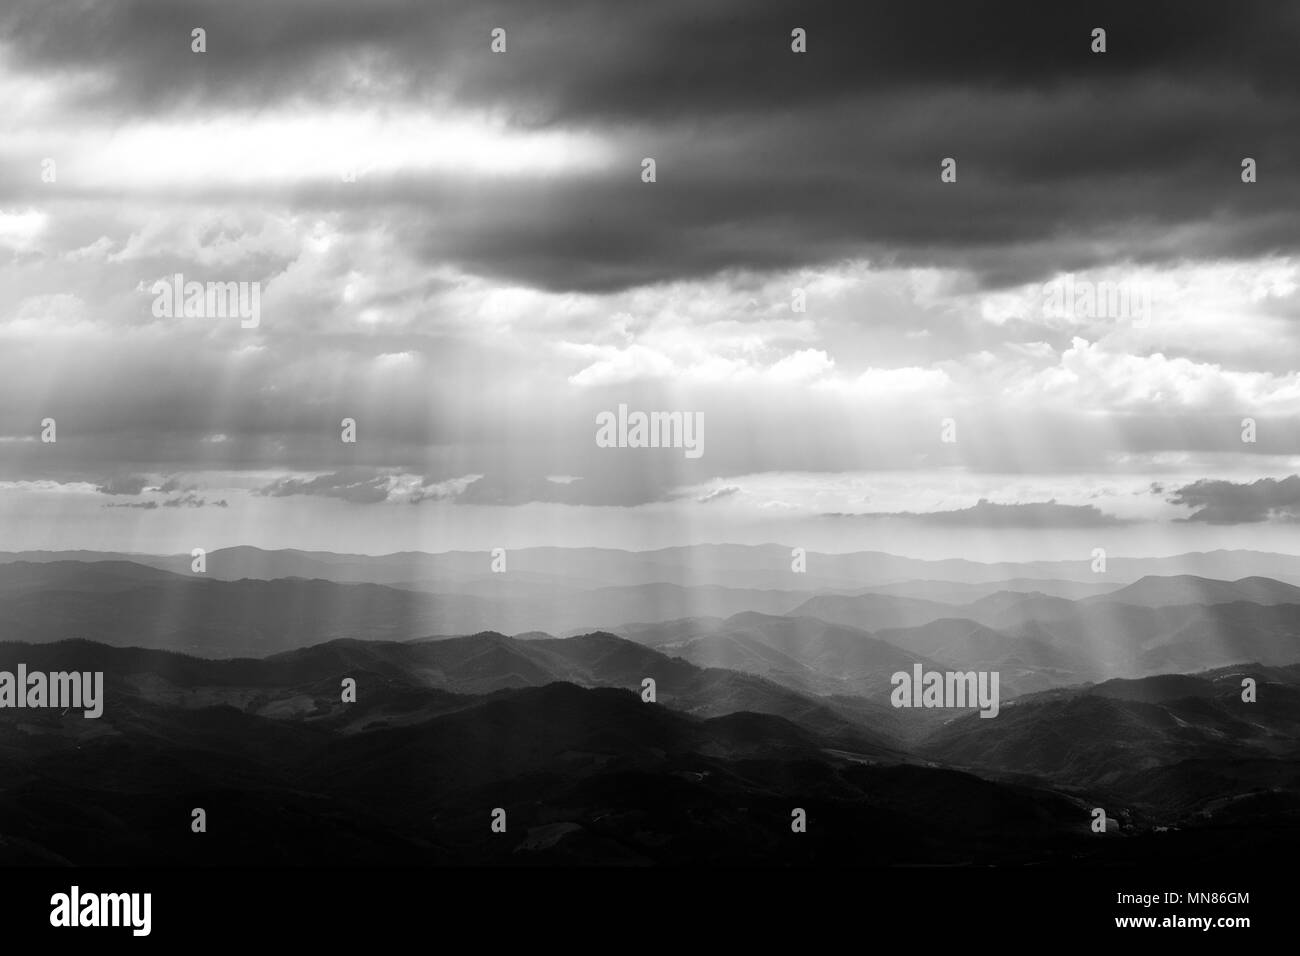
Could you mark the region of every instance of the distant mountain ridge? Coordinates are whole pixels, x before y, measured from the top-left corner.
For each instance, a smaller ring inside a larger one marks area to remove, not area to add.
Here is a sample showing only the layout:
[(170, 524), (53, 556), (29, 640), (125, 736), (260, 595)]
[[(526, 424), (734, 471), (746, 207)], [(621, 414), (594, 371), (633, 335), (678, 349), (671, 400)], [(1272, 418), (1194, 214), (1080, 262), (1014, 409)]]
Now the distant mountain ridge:
[[(1163, 557), (1132, 558), (1112, 555), (1105, 572), (1093, 573), (1090, 555), (1073, 561), (980, 562), (963, 559), (923, 560), (878, 552), (806, 553), (806, 573), (792, 573), (790, 546), (766, 545), (695, 545), (640, 552), (595, 548), (525, 548), (508, 551), (510, 573), (562, 589), (573, 587), (627, 586), (653, 583), (812, 591), (850, 591), (922, 581), (982, 584), (1019, 579), (1064, 582), (1091, 587), (1104, 583), (1128, 584), (1144, 576), (1185, 574), (1230, 581), (1258, 575), (1300, 586), (1300, 556), (1243, 550), (1199, 552)], [(221, 579), (294, 577), (434, 589), (445, 584), (463, 590), (468, 584), (492, 580), (489, 552), (404, 552), (375, 556), (239, 547), (212, 550), (207, 556), (209, 577)], [(155, 555), (114, 552), (0, 552), (0, 564), (16, 561), (120, 560), (188, 574), (190, 555)]]
[(1195, 604), (1224, 604), (1238, 602), (1246, 602), (1263, 605), (1300, 604), (1300, 586), (1257, 575), (1230, 581), (1213, 579), (1192, 575), (1156, 576), (1148, 575), (1131, 584), (1105, 594), (1086, 598), (1087, 603), (1113, 602), (1150, 607)]

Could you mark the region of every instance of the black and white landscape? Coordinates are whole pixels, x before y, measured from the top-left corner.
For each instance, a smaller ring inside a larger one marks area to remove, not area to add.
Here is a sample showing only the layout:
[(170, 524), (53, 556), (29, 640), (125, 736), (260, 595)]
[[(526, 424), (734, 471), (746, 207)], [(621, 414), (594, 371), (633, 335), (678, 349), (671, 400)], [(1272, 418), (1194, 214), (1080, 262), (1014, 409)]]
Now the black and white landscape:
[(1264, 0), (1094, 3), (775, 0), (124, 0), (110, 4), (4, 0), (0, 29), (0, 865), (512, 865), (905, 866), (1225, 864), (1293, 857), (1300, 846), (1300, 216), (1300, 6)]
[[(924, 562), (871, 552), (806, 556), (817, 577), (789, 572), (789, 549), (774, 545), (643, 552), (539, 549), (512, 553), (515, 570), (492, 572), (488, 553), (354, 555), (238, 548), (208, 554), (206, 575), (191, 574), (189, 555), (7, 553), (0, 564), (0, 670), (104, 672), (103, 715), (0, 709), (0, 849), (5, 863), (524, 864), (918, 864), (1208, 862), (1294, 852), (1300, 832), (1300, 585), (1300, 561), (1246, 550), (1116, 562), (1118, 570), (1093, 576), (1087, 564)], [(1000, 672), (1002, 703), (995, 720), (969, 710), (894, 708), (889, 676), (920, 663), (927, 669)], [(807, 832), (791, 832), (792, 808), (807, 812)], [(208, 832), (191, 831), (192, 809), (205, 810)], [(1267, 563), (1280, 577), (1235, 576)], [(1106, 833), (1091, 828), (1094, 808), (1106, 811)], [(505, 833), (489, 828), (496, 809), (505, 810)], [(1256, 682), (1255, 701), (1243, 701), (1243, 678)], [(657, 701), (644, 700), (644, 679), (655, 681)], [(344, 702), (344, 680), (355, 680), (355, 701)]]

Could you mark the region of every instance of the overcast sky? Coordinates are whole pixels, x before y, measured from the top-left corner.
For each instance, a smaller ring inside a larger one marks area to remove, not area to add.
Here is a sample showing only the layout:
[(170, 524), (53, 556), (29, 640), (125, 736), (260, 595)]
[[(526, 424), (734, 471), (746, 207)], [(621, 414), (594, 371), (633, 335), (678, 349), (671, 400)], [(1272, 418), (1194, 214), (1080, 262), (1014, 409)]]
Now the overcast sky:
[[(1286, 3), (999, 4), (909, 3), (618, 2), (242, 0), (71, 3), (7, 0), (0, 24), (0, 550), (77, 547), (167, 551), (241, 543), (363, 552), (590, 544), (637, 548), (695, 541), (780, 542), (814, 548), (1015, 559), (1247, 547), (1300, 552), (1300, 95), (1294, 81), (1300, 7)], [(703, 414), (704, 451), (597, 447), (596, 415), (618, 407)], [(177, 273), (200, 282), (258, 283), (261, 318), (155, 316), (153, 283)], [(1052, 299), (1066, 283), (1141, 295), (1142, 314)], [(342, 418), (356, 419), (357, 443), (340, 441)], [(1094, 27), (1106, 28), (1106, 53), (1092, 53)], [(57, 442), (40, 441), (45, 418), (57, 421)], [(943, 159), (956, 159), (956, 182), (940, 179)], [(791, 50), (793, 29), (806, 30), (806, 53)], [(206, 53), (192, 51), (194, 28), (206, 30)]]

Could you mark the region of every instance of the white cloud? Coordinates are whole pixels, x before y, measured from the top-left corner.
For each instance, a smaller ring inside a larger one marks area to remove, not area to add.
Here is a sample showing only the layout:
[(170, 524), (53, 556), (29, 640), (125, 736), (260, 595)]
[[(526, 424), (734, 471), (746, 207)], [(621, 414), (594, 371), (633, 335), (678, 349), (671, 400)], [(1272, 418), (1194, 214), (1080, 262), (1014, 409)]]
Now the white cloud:
[(1155, 412), (1192, 409), (1261, 412), (1293, 410), (1300, 401), (1300, 372), (1279, 373), (1231, 371), (1213, 363), (1203, 363), (1157, 353), (1144, 356), (1106, 351), (1101, 345), (1076, 337), (1055, 366), (1034, 373), (1022, 381), (1005, 383), (1004, 390), (1010, 399), (1029, 402), (1048, 401), (1076, 409), (1095, 411), (1140, 409)]
[(49, 218), (45, 212), (33, 209), (7, 211), (0, 208), (0, 248), (17, 253), (29, 252), (38, 247), (37, 241), (46, 229)]

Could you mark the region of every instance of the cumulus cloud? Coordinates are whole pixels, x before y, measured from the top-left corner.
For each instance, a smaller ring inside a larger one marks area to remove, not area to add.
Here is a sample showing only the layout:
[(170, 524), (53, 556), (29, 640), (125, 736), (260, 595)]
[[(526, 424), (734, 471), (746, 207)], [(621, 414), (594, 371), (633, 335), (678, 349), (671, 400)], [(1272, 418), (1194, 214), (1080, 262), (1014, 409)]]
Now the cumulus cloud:
[(1300, 372), (1237, 371), (1206, 362), (1155, 352), (1147, 354), (1118, 353), (1076, 337), (1055, 365), (1008, 384), (1006, 392), (1013, 397), (1080, 403), (1096, 409), (1201, 409), (1226, 407), (1275, 411), (1293, 407), (1300, 401)]

